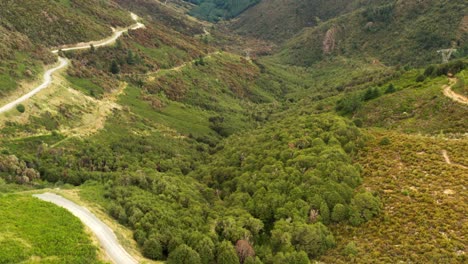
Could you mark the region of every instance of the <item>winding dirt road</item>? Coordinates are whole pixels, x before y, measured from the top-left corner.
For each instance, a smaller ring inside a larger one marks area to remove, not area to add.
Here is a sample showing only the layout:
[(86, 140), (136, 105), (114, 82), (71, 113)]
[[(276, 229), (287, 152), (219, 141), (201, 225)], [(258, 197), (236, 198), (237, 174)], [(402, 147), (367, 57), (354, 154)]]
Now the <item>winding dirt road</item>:
[(107, 254), (114, 263), (119, 264), (137, 264), (138, 262), (121, 246), (112, 230), (87, 209), (76, 204), (71, 201), (53, 193), (44, 193), (42, 194), (35, 194), (33, 196), (45, 201), (50, 202), (66, 209), (81, 220), (85, 225), (89, 227), (99, 240), (101, 245), (105, 250)]
[[(131, 13), (131, 17), (137, 23), (131, 26), (117, 30), (113, 28), (113, 35), (106, 39), (98, 41), (94, 41), (83, 43), (75, 44), (75, 45), (53, 50), (50, 52), (57, 54), (60, 50), (65, 51), (81, 50), (86, 49), (90, 49), (91, 45), (95, 47), (99, 47), (111, 45), (125, 32), (129, 30), (134, 30), (145, 27), (143, 23), (138, 22), (139, 18), (135, 13)], [(12, 109), (19, 104), (25, 101), (41, 91), (42, 90), (50, 86), (53, 80), (52, 77), (53, 73), (68, 66), (70, 62), (65, 58), (58, 56), (59, 65), (53, 68), (46, 71), (43, 76), (43, 82), (37, 87), (32, 90), (26, 94), (11, 102), (1, 107), (0, 108), (0, 114), (8, 111)]]
[(443, 88), (443, 94), (451, 99), (456, 102), (463, 104), (468, 105), (468, 98), (462, 95), (456, 93), (452, 90), (453, 84), (454, 86), (457, 82), (458, 81), (454, 78), (449, 78), (449, 85), (444, 85)]

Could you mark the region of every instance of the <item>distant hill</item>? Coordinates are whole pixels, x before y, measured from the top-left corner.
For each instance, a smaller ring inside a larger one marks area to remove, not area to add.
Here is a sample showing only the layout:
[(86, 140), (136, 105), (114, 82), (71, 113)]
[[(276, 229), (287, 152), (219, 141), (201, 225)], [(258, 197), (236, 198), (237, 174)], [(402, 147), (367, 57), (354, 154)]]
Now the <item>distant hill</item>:
[(457, 48), (459, 57), (466, 55), (468, 38), (468, 18), (467, 14), (468, 8), (464, 0), (442, 1), (431, 0), (421, 1), (394, 1), (383, 5), (365, 7), (319, 24), (315, 27), (305, 29), (286, 44), (280, 55), (284, 62), (294, 64), (307, 66), (332, 56), (340, 55), (350, 57), (369, 58), (376, 63), (383, 63), (389, 65), (423, 65), (440, 61), (440, 56), (436, 51), (440, 49), (451, 48)]
[(218, 21), (224, 19), (229, 19), (234, 17), (238, 15), (253, 5), (257, 4), (261, 0), (184, 0), (190, 2), (196, 5), (190, 12), (190, 14), (198, 18), (210, 21)]
[(293, 36), (303, 28), (316, 26), (321, 21), (325, 21), (360, 7), (376, 3), (385, 2), (381, 0), (334, 0), (330, 1), (318, 0), (263, 0), (257, 5), (247, 10), (236, 19), (232, 24), (232, 28), (241, 34), (257, 37), (277, 42), (281, 42), (285, 41)]

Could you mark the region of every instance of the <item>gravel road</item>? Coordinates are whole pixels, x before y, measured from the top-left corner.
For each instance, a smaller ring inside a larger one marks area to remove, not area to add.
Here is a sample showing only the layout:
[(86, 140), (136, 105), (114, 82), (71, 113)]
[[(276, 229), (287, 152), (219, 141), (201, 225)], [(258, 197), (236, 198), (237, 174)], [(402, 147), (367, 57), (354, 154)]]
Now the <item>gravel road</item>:
[(117, 264), (134, 264), (138, 263), (120, 244), (112, 230), (87, 209), (74, 203), (71, 201), (53, 193), (44, 193), (42, 194), (35, 194), (34, 196), (42, 200), (53, 203), (68, 210), (82, 221), (85, 225), (89, 227), (96, 236), (104, 249), (112, 261)]

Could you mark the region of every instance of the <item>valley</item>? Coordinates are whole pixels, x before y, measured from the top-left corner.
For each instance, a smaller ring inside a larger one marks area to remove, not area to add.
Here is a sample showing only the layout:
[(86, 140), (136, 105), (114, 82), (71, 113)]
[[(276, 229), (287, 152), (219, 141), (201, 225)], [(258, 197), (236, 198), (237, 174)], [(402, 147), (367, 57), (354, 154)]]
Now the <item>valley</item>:
[[(283, 1), (88, 0), (38, 1), (33, 5), (25, 1), (4, 1), (0, 5), (0, 155), (0, 263), (146, 263), (189, 264), (428, 263), (466, 263), (467, 253), (468, 110), (466, 77), (468, 73), (466, 15), (468, 8), (463, 1), (319, 1), (315, 0)], [(441, 63), (440, 49), (456, 49), (448, 62)]]

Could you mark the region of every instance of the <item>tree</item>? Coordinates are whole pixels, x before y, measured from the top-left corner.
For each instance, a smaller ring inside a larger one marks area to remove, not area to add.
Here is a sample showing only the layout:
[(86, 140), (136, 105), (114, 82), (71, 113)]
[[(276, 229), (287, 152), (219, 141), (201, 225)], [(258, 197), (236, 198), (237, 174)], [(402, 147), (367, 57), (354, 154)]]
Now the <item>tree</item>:
[(385, 91), (385, 95), (386, 94), (394, 93), (396, 90), (393, 84), (389, 84)]
[(127, 55), (126, 61), (128, 63), (126, 64), (133, 65), (136, 63), (136, 59), (132, 51), (130, 50), (128, 50)]
[(345, 220), (347, 217), (347, 207), (342, 204), (336, 204), (333, 209), (331, 217), (332, 221), (337, 222), (339, 222)]
[(244, 260), (244, 264), (262, 264), (262, 261), (257, 257), (247, 257), (245, 261)]
[(111, 64), (110, 70), (112, 74), (116, 74), (120, 73), (120, 68), (118, 64), (114, 59)]
[(209, 237), (198, 232), (195, 232), (190, 234), (187, 240), (187, 244), (199, 254), (202, 263), (205, 264), (211, 263), (214, 258), (215, 250), (215, 246), (213, 242)]
[(334, 239), (331, 233), (326, 226), (320, 222), (313, 224), (299, 224), (295, 227), (294, 232), (292, 238), (292, 242), (296, 250), (302, 250), (306, 252), (309, 257), (315, 257), (320, 255), (324, 252), (329, 248), (335, 245)]
[(220, 264), (239, 264), (239, 259), (233, 246), (229, 241), (223, 240), (225, 241), (221, 242), (218, 248), (217, 263)]
[(90, 50), (93, 54), (96, 50), (95, 47), (92, 43), (90, 46)]
[(368, 88), (364, 94), (363, 99), (366, 101), (370, 101), (368, 100), (374, 99), (378, 97), (379, 97), (379, 92), (377, 88)]
[(376, 197), (374, 197), (371, 193), (367, 192), (363, 192), (355, 195), (351, 202), (350, 211), (350, 223), (356, 226), (367, 221), (371, 219), (375, 216), (379, 214), (380, 210), (380, 200)]
[(166, 263), (169, 264), (201, 264), (201, 260), (199, 254), (191, 248), (188, 246), (184, 244), (182, 244), (169, 254), (169, 256)]
[(336, 110), (341, 112), (344, 114), (348, 114), (352, 113), (358, 109), (361, 105), (362, 103), (361, 98), (359, 95), (355, 94), (356, 95), (350, 95), (346, 96), (338, 101), (336, 106)]
[(151, 258), (149, 259), (159, 260), (163, 259), (163, 249), (161, 244), (160, 241), (155, 238), (150, 238), (144, 242), (143, 249), (143, 255), (146, 257)]
[(320, 206), (320, 213), (321, 219), (324, 224), (328, 224), (330, 221), (330, 212), (327, 203), (323, 202), (322, 203)]
[(244, 240), (238, 240), (236, 243), (236, 251), (239, 258), (240, 263), (243, 264), (248, 257), (255, 257), (255, 252), (251, 245), (250, 245), (248, 241)]
[(416, 82), (424, 82), (425, 80), (425, 76), (423, 75), (418, 75), (416, 79)]

